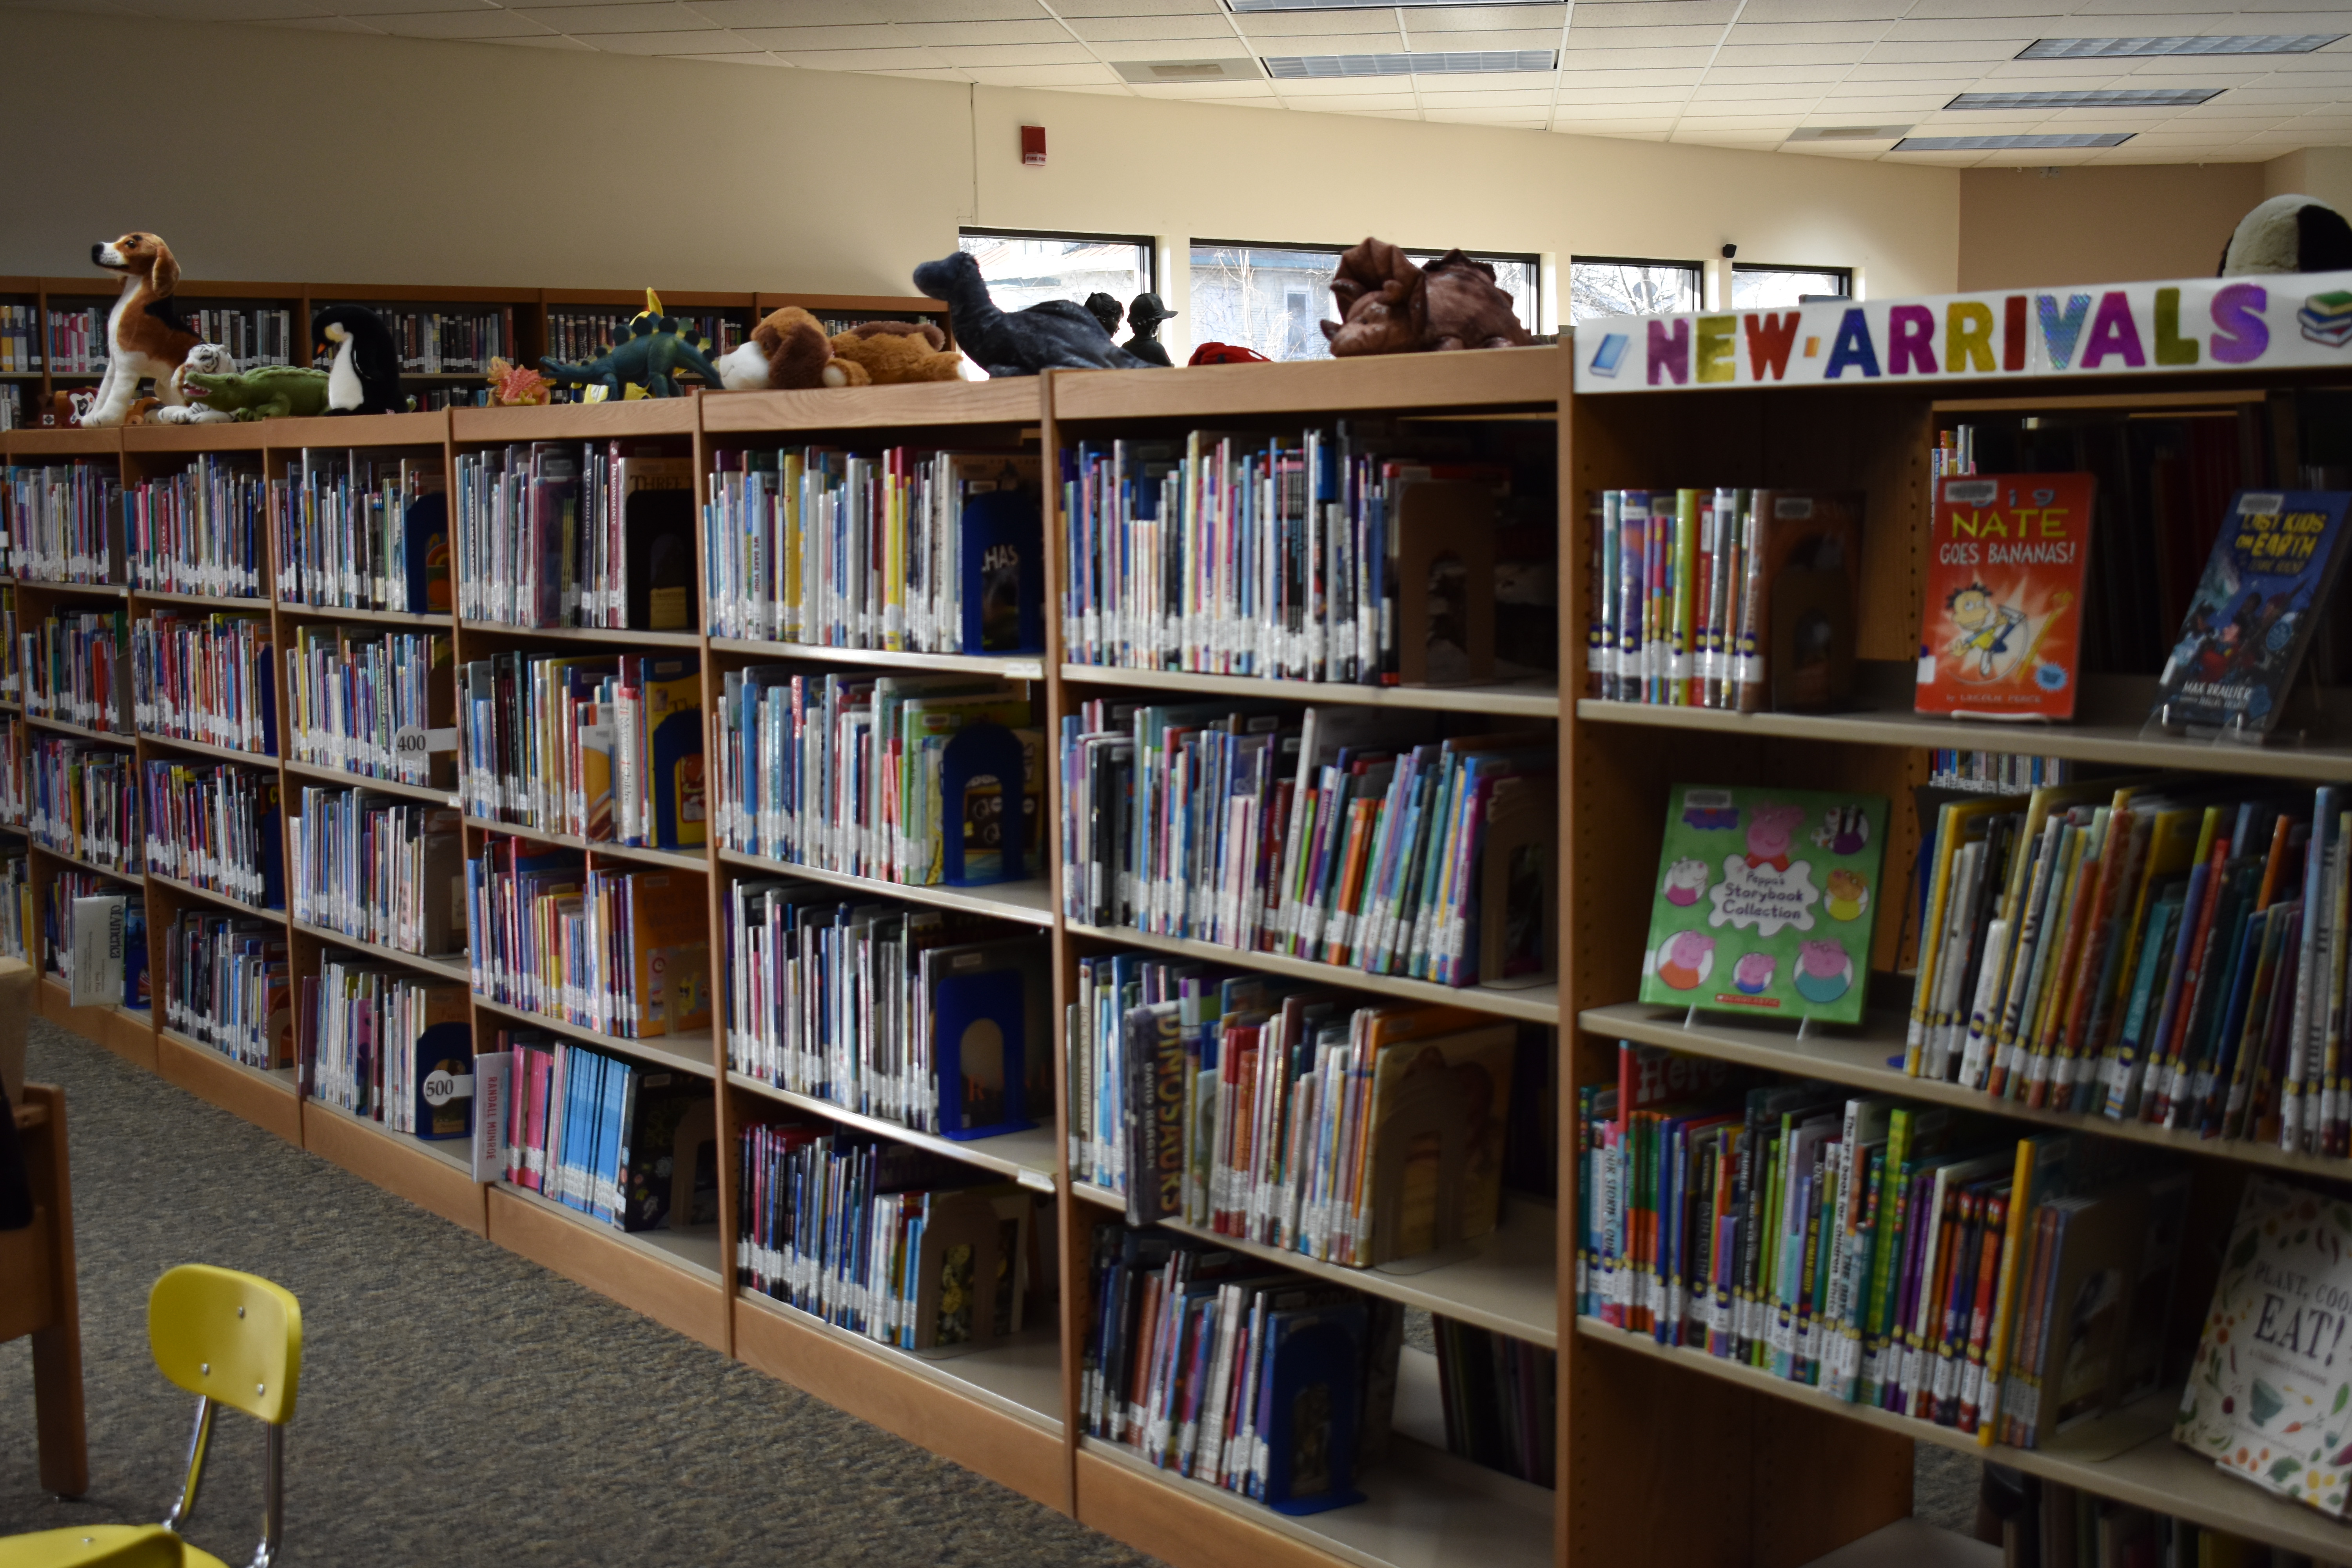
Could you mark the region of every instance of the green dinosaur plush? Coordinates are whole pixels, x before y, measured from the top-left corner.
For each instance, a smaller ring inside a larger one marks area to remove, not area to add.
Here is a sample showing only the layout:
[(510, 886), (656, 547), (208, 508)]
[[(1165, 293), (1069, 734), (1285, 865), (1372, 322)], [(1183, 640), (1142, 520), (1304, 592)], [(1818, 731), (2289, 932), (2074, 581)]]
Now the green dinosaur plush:
[(236, 375), (188, 372), (184, 380), (185, 395), (205, 408), (228, 412), (236, 421), (248, 422), (278, 417), (323, 416), (328, 410), (328, 374), (327, 371), (296, 366), (262, 366)]
[(721, 377), (702, 351), (709, 346), (707, 340), (681, 335), (677, 321), (663, 314), (656, 293), (647, 289), (647, 309), (631, 319), (625, 332), (617, 335), (605, 355), (582, 365), (568, 364), (548, 355), (539, 362), (557, 384), (576, 386), (604, 385), (616, 400), (630, 384), (644, 386), (653, 397), (668, 397), (678, 394), (674, 375), (677, 370), (691, 370), (711, 390), (721, 387)]

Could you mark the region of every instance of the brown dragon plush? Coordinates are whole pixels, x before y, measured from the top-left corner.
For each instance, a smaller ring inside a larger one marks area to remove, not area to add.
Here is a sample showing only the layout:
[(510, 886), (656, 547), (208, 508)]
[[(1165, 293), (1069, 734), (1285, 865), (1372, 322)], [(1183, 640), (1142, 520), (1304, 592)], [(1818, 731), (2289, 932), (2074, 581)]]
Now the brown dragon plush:
[(1512, 310), (1512, 295), (1497, 287), (1493, 268), (1454, 248), (1424, 268), (1416, 265), (1396, 246), (1370, 237), (1341, 255), (1331, 287), (1342, 321), (1321, 323), (1335, 357), (1526, 345), (1533, 341)]

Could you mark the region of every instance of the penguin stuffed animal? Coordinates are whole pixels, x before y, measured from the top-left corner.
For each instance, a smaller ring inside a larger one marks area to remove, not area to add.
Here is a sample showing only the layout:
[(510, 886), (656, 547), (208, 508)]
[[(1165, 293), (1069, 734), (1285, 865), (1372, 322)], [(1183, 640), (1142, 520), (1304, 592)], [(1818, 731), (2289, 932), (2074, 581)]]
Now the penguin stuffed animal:
[(321, 350), (331, 349), (328, 387), (328, 411), (331, 415), (404, 413), (407, 405), (400, 390), (400, 360), (388, 329), (375, 312), (357, 305), (337, 305), (319, 311), (314, 318), (312, 336)]
[(2224, 250), (2220, 276), (2313, 273), (2352, 269), (2352, 227), (2342, 215), (2312, 196), (2283, 194), (2257, 205), (2238, 225)]

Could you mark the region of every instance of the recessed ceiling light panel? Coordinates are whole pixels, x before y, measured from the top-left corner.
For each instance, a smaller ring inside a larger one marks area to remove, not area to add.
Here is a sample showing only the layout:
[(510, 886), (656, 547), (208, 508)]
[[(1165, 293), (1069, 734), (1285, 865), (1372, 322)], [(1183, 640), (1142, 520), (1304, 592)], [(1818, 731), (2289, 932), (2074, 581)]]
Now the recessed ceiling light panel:
[(1205, 81), (1259, 80), (1264, 78), (1255, 59), (1246, 57), (1175, 60), (1117, 61), (1108, 62), (1127, 82), (1147, 85), (1178, 85)]
[(1905, 137), (1893, 151), (1945, 152), (2103, 148), (2119, 145), (2132, 139), (2132, 132), (2116, 133), (2035, 134), (2004, 135)]
[(2032, 43), (2016, 57), (2021, 59), (2230, 55), (2306, 54), (2338, 41), (2348, 35), (2147, 37), (2045, 38)]
[(2089, 108), (2164, 108), (2194, 106), (2208, 101), (2226, 89), (2170, 89), (1962, 93), (1944, 106), (1949, 110), (2023, 110)]
[(1792, 142), (1870, 141), (1892, 141), (1906, 135), (1913, 127), (1908, 124), (1896, 125), (1860, 125), (1804, 127), (1791, 132), (1787, 140)]
[(1276, 79), (1317, 79), (1348, 78), (1552, 72), (1557, 67), (1557, 53), (1551, 50), (1507, 50), (1276, 57), (1265, 57), (1263, 61), (1268, 74)]

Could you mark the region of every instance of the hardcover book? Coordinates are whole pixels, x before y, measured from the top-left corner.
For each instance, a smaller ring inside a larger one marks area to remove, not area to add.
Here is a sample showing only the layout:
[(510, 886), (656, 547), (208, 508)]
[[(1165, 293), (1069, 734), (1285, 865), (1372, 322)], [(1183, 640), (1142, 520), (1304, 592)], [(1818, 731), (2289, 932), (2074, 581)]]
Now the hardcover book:
[(1937, 481), (1929, 542), (1929, 570), (1915, 704), (1918, 713), (2011, 720), (2071, 720), (2075, 713), (2083, 613), (2083, 588), (2092, 528), (2095, 479), (2090, 473), (1947, 477)]
[(1862, 1016), (1874, 912), (1879, 902), (1887, 802), (1879, 796), (1737, 786), (1676, 785), (1672, 791), (1640, 992), (1643, 1002), (1853, 1024)]
[(2347, 1510), (2347, 1468), (2352, 1463), (2352, 1360), (2345, 1354), (2343, 1301), (2352, 1295), (2352, 1206), (2322, 1194), (2257, 1176), (2247, 1184), (2174, 1428), (2175, 1440), (2255, 1484), (2341, 1519)]
[(2162, 670), (2152, 718), (2166, 726), (2214, 729), (2252, 738), (2273, 729), (2343, 563), (2346, 513), (2352, 491), (2241, 491), (2232, 499), (2177, 641)]

